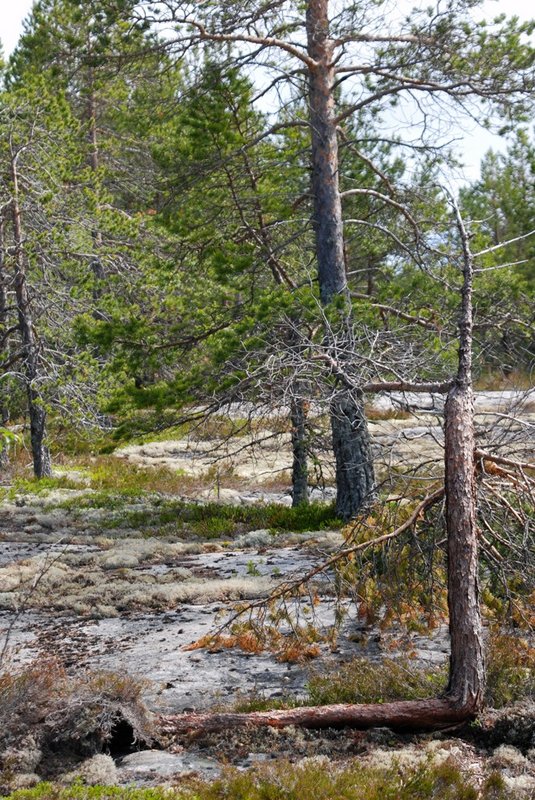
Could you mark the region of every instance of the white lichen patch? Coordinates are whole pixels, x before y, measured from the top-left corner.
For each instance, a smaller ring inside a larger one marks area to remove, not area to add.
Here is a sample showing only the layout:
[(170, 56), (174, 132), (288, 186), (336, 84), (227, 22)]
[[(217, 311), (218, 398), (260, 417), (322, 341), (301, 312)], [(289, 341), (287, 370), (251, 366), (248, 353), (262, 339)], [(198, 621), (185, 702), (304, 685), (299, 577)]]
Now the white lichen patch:
[(472, 765), (477, 764), (477, 758), (474, 749), (459, 740), (432, 740), (422, 745), (416, 744), (397, 749), (377, 747), (363, 758), (367, 765), (379, 769), (390, 769), (394, 767), (399, 767), (403, 769), (408, 769), (416, 768), (425, 763), (429, 763), (438, 766), (446, 762), (450, 761), (467, 772), (471, 772)]
[(535, 796), (535, 777), (531, 775), (521, 775), (517, 776), (503, 775), (503, 780), (507, 789), (515, 796), (525, 798), (530, 798), (530, 800)]
[(114, 761), (109, 755), (103, 754), (98, 754), (79, 765), (76, 769), (64, 774), (60, 778), (60, 782), (69, 785), (82, 779), (86, 785), (94, 786), (98, 785), (111, 786), (118, 783), (118, 772)]
[(180, 564), (181, 559), (203, 551), (216, 552), (222, 548), (209, 544), (170, 542), (156, 538), (136, 538), (129, 539), (105, 539), (105, 549), (96, 548), (93, 543), (85, 549), (69, 545), (52, 553), (42, 553), (0, 569), (0, 608), (12, 610), (22, 606), (68, 612), (95, 618), (115, 617), (125, 610), (163, 610), (172, 608), (181, 603), (198, 603), (255, 598), (267, 593), (272, 584), (269, 578), (255, 575), (230, 577), (206, 576), (198, 577), (185, 565)]
[(30, 789), (41, 782), (41, 777), (34, 773), (16, 773), (9, 782), (10, 789), (13, 791)]
[(529, 760), (516, 748), (510, 745), (502, 745), (494, 750), (490, 763), (496, 768), (506, 769), (516, 773), (522, 772), (530, 767)]

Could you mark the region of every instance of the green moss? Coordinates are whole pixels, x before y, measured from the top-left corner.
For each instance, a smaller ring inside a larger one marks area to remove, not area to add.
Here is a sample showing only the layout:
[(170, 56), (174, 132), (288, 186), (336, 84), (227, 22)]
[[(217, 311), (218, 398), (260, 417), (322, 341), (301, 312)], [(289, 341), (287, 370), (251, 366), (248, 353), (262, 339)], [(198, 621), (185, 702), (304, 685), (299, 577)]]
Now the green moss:
[(10, 491), (10, 496), (14, 497), (21, 494), (29, 494), (40, 495), (53, 490), (60, 489), (81, 489), (80, 483), (66, 476), (60, 476), (55, 477), (20, 479), (15, 480)]
[(193, 799), (191, 794), (185, 795), (177, 793), (169, 793), (169, 790), (163, 788), (137, 789), (132, 787), (104, 786), (86, 786), (82, 784), (76, 784), (67, 788), (51, 783), (40, 783), (36, 787), (17, 791), (8, 796), (10, 800), (106, 800), (110, 799), (125, 800), (176, 800), (187, 797)]

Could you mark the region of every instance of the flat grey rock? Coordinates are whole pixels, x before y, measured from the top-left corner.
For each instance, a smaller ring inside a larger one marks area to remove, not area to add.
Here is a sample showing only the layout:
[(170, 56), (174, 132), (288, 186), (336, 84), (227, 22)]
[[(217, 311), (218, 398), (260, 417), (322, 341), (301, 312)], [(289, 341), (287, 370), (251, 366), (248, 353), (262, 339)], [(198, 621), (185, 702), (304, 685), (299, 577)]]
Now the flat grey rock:
[(126, 782), (134, 780), (142, 781), (165, 778), (180, 774), (198, 773), (204, 777), (215, 778), (221, 773), (221, 767), (215, 760), (195, 755), (194, 753), (172, 753), (156, 750), (145, 750), (125, 756), (118, 764), (118, 773), (120, 782)]

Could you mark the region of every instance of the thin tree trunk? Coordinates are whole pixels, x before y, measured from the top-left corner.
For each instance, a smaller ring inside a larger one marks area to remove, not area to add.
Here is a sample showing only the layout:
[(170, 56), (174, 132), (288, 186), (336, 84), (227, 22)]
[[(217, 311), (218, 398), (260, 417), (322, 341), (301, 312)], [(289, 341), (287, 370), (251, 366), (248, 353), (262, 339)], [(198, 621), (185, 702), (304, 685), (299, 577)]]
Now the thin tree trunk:
[(30, 426), (30, 433), (34, 472), (37, 478), (51, 476), (51, 463), (49, 450), (46, 444), (46, 410), (37, 387), (39, 376), (39, 349), (32, 321), (31, 307), (26, 280), (26, 275), (19, 193), (19, 185), (17, 167), (17, 154), (13, 153), (11, 161), (11, 174), (13, 197), (12, 204), (12, 219), (15, 254), (15, 289), (19, 327), (23, 348), (24, 369)]
[[(8, 305), (7, 282), (7, 275), (5, 253), (5, 220), (3, 216), (0, 220), (0, 334), (3, 342), (2, 353), (6, 353), (8, 348), (7, 335), (7, 309)], [(4, 428), (9, 421), (9, 411), (4, 381), (0, 385), (0, 416), (1, 424)], [(4, 472), (8, 468), (10, 462), (8, 445), (3, 445), (0, 441), (0, 472)]]
[[(308, 471), (306, 419), (306, 410), (302, 389), (302, 383), (296, 378), (292, 390), (292, 398), (290, 405), (291, 436), (293, 457), (292, 468), (292, 507), (308, 504), (309, 499), (308, 484)], [(259, 191), (257, 177), (248, 156), (247, 150), (243, 150), (243, 158), (245, 171), (248, 177), (252, 193), (252, 200), (258, 228), (254, 235), (263, 250), (266, 263), (270, 269), (275, 283), (279, 286), (286, 286), (291, 290), (296, 290), (296, 285), (288, 275), (276, 253), (271, 240), (271, 235), (259, 197)], [(298, 322), (293, 319), (288, 331), (288, 342), (299, 349)], [(239, 204), (238, 196), (234, 189), (232, 176), (229, 171), (228, 175), (233, 194), (236, 198), (236, 203), (244, 224), (248, 224)], [(239, 121), (236, 117), (236, 122), (239, 129)]]
[[(336, 333), (341, 348), (350, 358), (352, 346), (352, 334), (351, 303), (349, 295), (345, 265), (342, 209), (339, 185), (339, 162), (337, 129), (335, 115), (335, 67), (333, 61), (334, 43), (329, 37), (329, 0), (309, 0), (306, 18), (308, 53), (317, 64), (309, 69), (309, 95), (312, 144), (312, 190), (314, 205), (314, 223), (320, 295), (323, 306), (328, 306), (341, 296), (343, 307)], [(375, 480), (370, 440), (362, 403), (349, 391), (340, 389), (331, 409), (332, 440), (336, 466), (337, 513), (344, 521), (354, 517), (364, 504), (373, 500)]]
[[(95, 173), (100, 169), (100, 157), (97, 120), (97, 96), (95, 86), (94, 70), (90, 67), (88, 71), (88, 94), (87, 109), (88, 139), (89, 147), (88, 160), (91, 171)], [(104, 320), (105, 316), (98, 305), (103, 293), (102, 286), (106, 276), (100, 255), (103, 242), (100, 230), (93, 230), (92, 235), (95, 252), (90, 264), (94, 279), (92, 294), (94, 302), (93, 317), (97, 320)], [(88, 39), (87, 45), (88, 53), (91, 53), (91, 43)]]
[(458, 227), (463, 247), (463, 282), (459, 332), (459, 358), (456, 382), (448, 394), (445, 410), (445, 469), (446, 519), (448, 538), (448, 597), (451, 650), (448, 694), (459, 707), (478, 710), (483, 701), (485, 673), (478, 585), (478, 542), (476, 516), (475, 444), (474, 437), (472, 371), (472, 339), (473, 321), (472, 298), (473, 262), (467, 233), (460, 213), (455, 206)]
[[(308, 480), (307, 449), (306, 408), (305, 401), (297, 394), (291, 401), (291, 417), (292, 431), (291, 435), (293, 456), (292, 473), (292, 506), (306, 505), (309, 501)], [(295, 389), (299, 390), (299, 383)]]

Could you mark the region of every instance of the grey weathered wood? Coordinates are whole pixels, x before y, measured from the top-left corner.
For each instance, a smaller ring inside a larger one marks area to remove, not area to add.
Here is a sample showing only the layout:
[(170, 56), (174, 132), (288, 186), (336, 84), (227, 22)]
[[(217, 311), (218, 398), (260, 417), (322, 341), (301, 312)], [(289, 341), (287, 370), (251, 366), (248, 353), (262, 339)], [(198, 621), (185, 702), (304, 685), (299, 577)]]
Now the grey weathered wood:
[(11, 152), (11, 175), (12, 191), (11, 214), (15, 255), (14, 262), (15, 272), (14, 279), (19, 327), (23, 351), (23, 365), (30, 423), (30, 434), (34, 473), (39, 478), (51, 476), (51, 463), (49, 450), (46, 444), (46, 410), (37, 386), (39, 375), (39, 347), (33, 324), (31, 305), (28, 291), (24, 247), (17, 161), (17, 152)]

